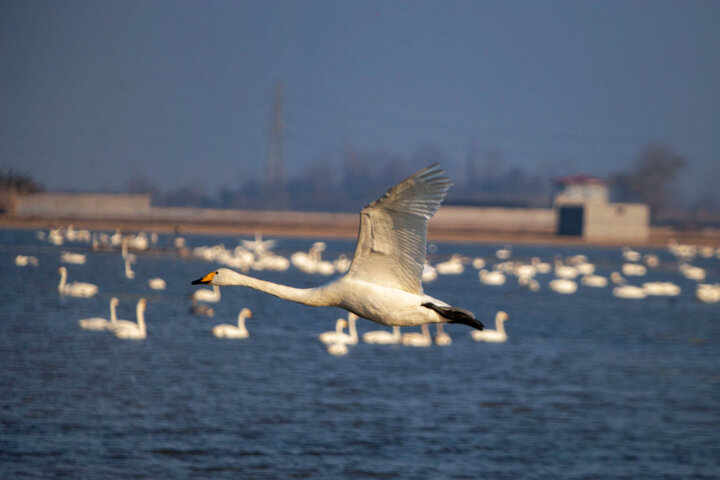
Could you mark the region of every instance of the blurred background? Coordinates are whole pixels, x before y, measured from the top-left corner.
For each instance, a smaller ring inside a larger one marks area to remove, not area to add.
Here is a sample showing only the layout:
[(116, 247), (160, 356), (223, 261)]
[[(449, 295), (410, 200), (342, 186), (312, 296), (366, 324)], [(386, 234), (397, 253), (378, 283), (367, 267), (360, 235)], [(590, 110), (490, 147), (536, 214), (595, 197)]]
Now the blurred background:
[(354, 212), (393, 183), (430, 163), (440, 162), (456, 183), (446, 203), (463, 205), (547, 207), (551, 204), (555, 178), (581, 173), (607, 180), (612, 200), (648, 203), (656, 224), (718, 224), (720, 127), (720, 37), (717, 33), (720, 5), (713, 1), (679, 2), (461, 1), (447, 2), (133, 1), (3, 2), (0, 13), (0, 105), (0, 169), (5, 183), (48, 191), (150, 193), (152, 205)]

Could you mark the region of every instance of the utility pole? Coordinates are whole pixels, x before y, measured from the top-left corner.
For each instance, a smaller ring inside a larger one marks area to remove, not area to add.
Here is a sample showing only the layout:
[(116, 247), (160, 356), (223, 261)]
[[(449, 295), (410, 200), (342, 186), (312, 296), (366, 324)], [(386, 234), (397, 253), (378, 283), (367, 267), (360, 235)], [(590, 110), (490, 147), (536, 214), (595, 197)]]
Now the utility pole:
[(283, 99), (284, 89), (280, 83), (275, 87), (274, 94), (274, 103), (272, 129), (266, 162), (266, 167), (264, 187), (263, 193), (265, 209), (281, 210), (287, 208), (288, 199), (284, 165), (282, 144), (283, 122)]

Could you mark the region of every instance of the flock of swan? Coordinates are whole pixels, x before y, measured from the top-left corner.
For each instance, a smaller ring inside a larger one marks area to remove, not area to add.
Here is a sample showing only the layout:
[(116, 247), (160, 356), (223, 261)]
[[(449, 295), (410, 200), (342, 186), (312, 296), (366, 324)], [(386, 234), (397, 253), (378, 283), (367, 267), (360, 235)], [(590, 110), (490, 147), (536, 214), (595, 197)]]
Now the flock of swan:
[[(627, 247), (622, 250), (622, 266), (608, 277), (599, 275), (586, 255), (558, 256), (551, 263), (534, 256), (528, 261), (514, 258), (511, 244), (497, 250), (493, 258), (453, 255), (446, 261), (431, 265), (427, 258), (427, 223), (440, 206), (451, 183), (437, 165), (431, 165), (392, 187), (381, 197), (361, 210), (358, 239), (353, 258), (343, 255), (332, 261), (322, 257), (327, 244), (315, 241), (308, 251), (296, 252), (288, 258), (273, 252), (274, 240), (265, 240), (259, 235), (230, 250), (221, 245), (192, 249), (194, 257), (235, 269), (219, 268), (191, 283), (209, 285), (212, 289), (198, 289), (190, 296), (193, 315), (214, 316), (214, 309), (206, 304), (221, 301), (220, 286), (244, 286), (304, 305), (340, 307), (348, 311), (348, 318), (337, 319), (334, 329), (319, 336), (329, 353), (340, 356), (348, 353), (348, 347), (358, 344), (360, 339), (366, 343), (413, 346), (450, 345), (453, 341), (441, 326), (445, 323), (460, 323), (470, 327), (473, 341), (502, 342), (508, 340), (504, 325), (509, 316), (502, 311), (496, 313), (494, 330), (487, 330), (471, 311), (451, 305), (423, 293), (422, 284), (434, 281), (441, 275), (460, 275), (468, 268), (475, 268), (480, 285), (499, 286), (515, 278), (518, 285), (535, 292), (541, 289), (541, 275), (554, 275), (546, 284), (551, 290), (565, 296), (577, 293), (579, 285), (589, 288), (605, 288), (612, 283), (612, 294), (619, 298), (637, 299), (649, 296), (678, 296), (681, 286), (669, 281), (631, 284), (627, 278), (640, 278), (660, 265), (658, 256), (651, 253), (644, 255)], [(126, 279), (136, 278), (132, 266), (138, 253), (157, 243), (157, 235), (143, 233), (127, 236), (118, 231), (113, 234), (92, 233), (70, 227), (40, 233), (38, 237), (58, 246), (68, 241), (88, 241), (96, 248), (116, 248), (121, 250)], [(116, 320), (117, 298), (110, 301), (110, 319), (94, 318), (79, 320), (80, 327), (89, 330), (107, 330), (124, 339), (143, 339), (147, 334), (144, 316), (146, 299), (138, 301), (135, 322)], [(720, 249), (682, 245), (671, 242), (667, 250), (677, 258), (677, 271), (689, 280), (706, 281), (706, 270), (690, 263), (696, 258), (720, 258)], [(301, 289), (262, 280), (246, 275), (251, 271), (285, 271), (292, 266), (309, 275), (338, 275), (334, 280), (314, 288)], [(58, 290), (61, 295), (88, 298), (99, 292), (97, 285), (69, 280), (67, 267), (61, 266)], [(236, 325), (218, 325), (211, 331), (218, 338), (249, 338), (245, 320), (253, 315), (249, 309), (242, 309)], [(720, 284), (697, 283), (696, 299), (709, 303), (720, 302)], [(356, 326), (356, 318), (364, 318), (392, 328), (367, 332), (359, 337)], [(80, 265), (86, 262), (85, 255), (63, 251), (61, 263)], [(37, 257), (18, 255), (14, 262), (20, 267), (38, 265)], [(160, 290), (166, 287), (165, 281), (157, 277), (146, 279), (150, 288)], [(401, 332), (401, 327), (420, 327), (420, 332)], [(185, 247), (184, 239), (175, 238), (175, 247)], [(430, 334), (429, 323), (436, 325), (435, 339)]]

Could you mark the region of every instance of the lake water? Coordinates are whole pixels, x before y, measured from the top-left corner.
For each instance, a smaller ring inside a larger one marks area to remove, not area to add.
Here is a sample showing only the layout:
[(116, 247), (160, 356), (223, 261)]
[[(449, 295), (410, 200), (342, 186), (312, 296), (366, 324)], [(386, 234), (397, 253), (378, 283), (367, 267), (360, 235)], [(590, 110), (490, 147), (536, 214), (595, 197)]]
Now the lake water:
[[(541, 290), (533, 294), (511, 278), (504, 286), (481, 286), (474, 268), (459, 276), (442, 276), (424, 287), (429, 294), (472, 311), (491, 328), (496, 310), (508, 311), (508, 341), (502, 345), (473, 342), (468, 326), (448, 325), (452, 346), (423, 348), (358, 344), (344, 357), (329, 356), (316, 335), (333, 327), (342, 310), (308, 308), (241, 287), (224, 288), (213, 319), (189, 314), (190, 281), (210, 272), (217, 265), (167, 254), (138, 255), (135, 280), (125, 279), (120, 253), (94, 253), (79, 244), (51, 247), (29, 231), (0, 230), (0, 306), (0, 478), (354, 478), (579, 479), (720, 478), (720, 304), (703, 304), (694, 299), (694, 283), (681, 277), (670, 254), (656, 249), (663, 263), (641, 280), (672, 280), (684, 289), (678, 298), (617, 299), (609, 288), (580, 288), (575, 295), (559, 295), (546, 286), (552, 275), (540, 275)], [(110, 296), (120, 297), (119, 318), (134, 319), (136, 299), (147, 297), (147, 340), (122, 340), (109, 333), (81, 330), (77, 319), (107, 315)], [(621, 267), (621, 250), (519, 245), (514, 247), (514, 257), (586, 254), (604, 276)], [(86, 265), (68, 265), (69, 279), (96, 283), (101, 290), (93, 299), (61, 298), (57, 290), (61, 251), (88, 253)], [(214, 324), (233, 323), (242, 307), (253, 309), (247, 340), (221, 340), (210, 334)], [(322, 284), (328, 279), (291, 269), (285, 272), (257, 272), (255, 276), (300, 287)], [(434, 262), (457, 253), (491, 259), (498, 245), (438, 244)], [(285, 255), (311, 247), (312, 239), (280, 239), (275, 251)], [(189, 246), (239, 243), (236, 237), (188, 236)], [(354, 241), (329, 241), (325, 257), (352, 253)], [(708, 282), (720, 282), (720, 259), (693, 261), (708, 270)], [(13, 258), (20, 253), (38, 256), (39, 267), (16, 268)], [(164, 277), (169, 287), (161, 293), (148, 289), (147, 278)], [(360, 319), (360, 333), (384, 327)]]

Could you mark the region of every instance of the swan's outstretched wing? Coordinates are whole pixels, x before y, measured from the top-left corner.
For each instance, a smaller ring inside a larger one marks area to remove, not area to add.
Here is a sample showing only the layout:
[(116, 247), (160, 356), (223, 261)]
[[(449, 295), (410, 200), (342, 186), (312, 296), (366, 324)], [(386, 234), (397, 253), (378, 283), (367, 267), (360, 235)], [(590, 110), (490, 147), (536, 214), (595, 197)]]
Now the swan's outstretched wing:
[(409, 292), (418, 294), (422, 292), (421, 276), (426, 255), (427, 222), (438, 209), (452, 183), (448, 177), (442, 176), (443, 170), (435, 163), (389, 189), (384, 195), (361, 210), (360, 226), (357, 244), (352, 263), (346, 276), (388, 287), (396, 288)]

